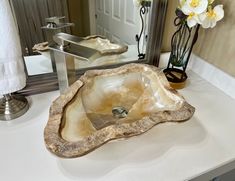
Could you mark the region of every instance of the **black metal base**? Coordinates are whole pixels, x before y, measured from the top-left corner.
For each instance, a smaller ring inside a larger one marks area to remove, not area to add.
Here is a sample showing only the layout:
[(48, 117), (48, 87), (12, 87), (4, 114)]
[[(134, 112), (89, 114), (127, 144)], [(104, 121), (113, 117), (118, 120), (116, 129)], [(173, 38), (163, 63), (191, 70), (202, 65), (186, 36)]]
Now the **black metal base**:
[(174, 68), (166, 68), (168, 69), (164, 69), (163, 71), (166, 76), (166, 77), (168, 80), (169, 81), (175, 83), (180, 83), (186, 81), (187, 77), (187, 74), (182, 70)]
[(183, 70), (174, 68), (166, 68), (168, 69), (164, 69), (163, 71), (171, 87), (175, 89), (181, 89), (185, 87), (187, 78), (187, 75)]

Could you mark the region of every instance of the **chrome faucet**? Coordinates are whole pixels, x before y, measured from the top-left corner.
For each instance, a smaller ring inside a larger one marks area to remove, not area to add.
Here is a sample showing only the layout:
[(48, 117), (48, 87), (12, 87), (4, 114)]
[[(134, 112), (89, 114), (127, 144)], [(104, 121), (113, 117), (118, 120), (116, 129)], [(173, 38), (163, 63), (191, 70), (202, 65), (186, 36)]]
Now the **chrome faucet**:
[(54, 42), (59, 46), (60, 50), (62, 50), (62, 51), (66, 49), (69, 45), (70, 43), (67, 41), (66, 41), (65, 37), (67, 37), (63, 34), (65, 33), (61, 33), (57, 34), (54, 36), (53, 37)]
[(75, 61), (81, 60), (82, 61), (91, 61), (96, 59), (102, 56), (99, 51), (86, 47), (79, 45), (79, 42), (83, 41), (85, 39), (83, 38), (72, 35), (64, 33), (59, 33), (55, 35), (54, 34), (53, 39), (55, 43), (49, 45), (50, 52), (52, 61), (54, 61), (56, 65), (58, 80), (60, 92), (61, 94), (64, 93), (69, 86), (70, 85), (76, 81), (76, 72)]

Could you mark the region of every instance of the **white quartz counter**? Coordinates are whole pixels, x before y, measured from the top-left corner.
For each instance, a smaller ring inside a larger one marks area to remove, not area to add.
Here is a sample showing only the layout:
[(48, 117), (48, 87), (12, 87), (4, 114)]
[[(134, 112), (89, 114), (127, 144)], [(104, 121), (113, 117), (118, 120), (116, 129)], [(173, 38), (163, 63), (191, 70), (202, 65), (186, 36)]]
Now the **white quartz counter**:
[[(58, 181), (77, 180), (128, 181), (148, 180), (157, 181), (174, 181), (187, 180), (198, 176), (221, 166), (232, 164), (235, 157), (235, 100), (226, 95), (221, 91), (202, 79), (193, 72), (189, 72), (189, 84), (185, 89), (180, 92), (190, 104), (196, 107), (196, 111), (192, 119), (183, 123), (170, 123), (159, 125), (155, 127), (145, 134), (122, 141), (109, 143), (89, 154), (80, 158), (74, 159), (61, 159), (54, 156), (46, 150), (43, 137), (43, 130), (47, 122), (49, 107), (52, 101), (59, 95), (58, 91), (29, 97), (31, 104), (29, 111), (23, 116), (11, 122), (0, 122), (0, 181)], [(229, 171), (224, 168), (224, 171)]]

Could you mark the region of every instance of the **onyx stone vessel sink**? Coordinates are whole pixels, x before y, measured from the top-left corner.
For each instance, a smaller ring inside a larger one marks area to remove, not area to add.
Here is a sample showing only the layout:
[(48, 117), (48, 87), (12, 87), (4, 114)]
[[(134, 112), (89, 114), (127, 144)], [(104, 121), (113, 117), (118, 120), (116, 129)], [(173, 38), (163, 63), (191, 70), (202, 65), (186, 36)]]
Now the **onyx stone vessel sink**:
[(104, 37), (97, 35), (92, 35), (84, 38), (85, 39), (81, 41), (77, 44), (79, 45), (90, 48), (95, 49), (102, 55), (106, 55), (121, 54), (127, 51), (128, 50), (128, 46), (124, 45), (117, 44), (109, 42), (111, 41), (109, 40)]
[(79, 157), (84, 155), (92, 151), (106, 143), (112, 140), (140, 135), (158, 124), (166, 122), (182, 122), (191, 118), (194, 113), (195, 108), (186, 102), (184, 98), (175, 90), (170, 87), (163, 72), (157, 68), (153, 66), (141, 64), (129, 64), (118, 68), (103, 70), (92, 70), (88, 71), (66, 91), (67, 92), (56, 99), (51, 106), (49, 115), (49, 119), (44, 131), (44, 136), (46, 147), (54, 154), (60, 157), (68, 158)]

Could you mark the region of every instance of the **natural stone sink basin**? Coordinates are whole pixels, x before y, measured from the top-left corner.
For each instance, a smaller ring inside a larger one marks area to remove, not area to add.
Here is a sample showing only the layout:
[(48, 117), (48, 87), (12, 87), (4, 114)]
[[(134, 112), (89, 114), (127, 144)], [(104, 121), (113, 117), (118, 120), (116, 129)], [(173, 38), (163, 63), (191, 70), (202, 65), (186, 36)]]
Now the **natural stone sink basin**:
[(149, 65), (137, 64), (129, 64), (118, 68), (106, 70), (94, 70), (88, 71), (76, 82), (72, 85), (66, 93), (53, 102), (50, 111), (49, 120), (45, 129), (44, 134), (45, 142), (48, 149), (53, 153), (60, 157), (64, 157), (69, 158), (82, 156), (92, 151), (111, 140), (129, 137), (139, 135), (147, 131), (157, 124), (167, 122), (180, 122), (185, 121), (192, 117), (195, 110), (192, 106), (187, 103), (183, 97), (178, 94), (175, 90), (170, 87), (163, 73), (155, 67)]

